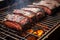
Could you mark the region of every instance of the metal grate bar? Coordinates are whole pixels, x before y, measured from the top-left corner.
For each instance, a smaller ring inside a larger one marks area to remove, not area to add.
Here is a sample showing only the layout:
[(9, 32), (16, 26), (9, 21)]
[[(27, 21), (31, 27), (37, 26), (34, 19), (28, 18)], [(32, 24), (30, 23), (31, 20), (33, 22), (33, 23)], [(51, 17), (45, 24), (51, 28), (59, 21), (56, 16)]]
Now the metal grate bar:
[(1, 30), (5, 32), (5, 33), (9, 33), (5, 35), (7, 35), (10, 36), (8, 34), (18, 37), (19, 38), (25, 39), (17, 35), (5, 30), (1, 28), (0, 29)]
[[(4, 38), (8, 37), (7, 36), (12, 38), (13, 39), (18, 39), (10, 35), (3, 31), (3, 29), (0, 28), (1, 31), (2, 29), (2, 31), (1, 33), (6, 36)], [(2, 35), (1, 37), (3, 38)]]
[(60, 23), (58, 23), (55, 25), (50, 29), (46, 32), (44, 32), (46, 33), (42, 35), (38, 40), (41, 39), (49, 33), (51, 32), (49, 31), (51, 31)]
[(4, 38), (0, 37), (0, 40), (7, 40)]
[(57, 28), (55, 28), (48, 34), (41, 40), (44, 40), (45, 38), (49, 38), (47, 37), (52, 33), (58, 28), (60, 27), (60, 24), (57, 24), (59, 25), (55, 27)]

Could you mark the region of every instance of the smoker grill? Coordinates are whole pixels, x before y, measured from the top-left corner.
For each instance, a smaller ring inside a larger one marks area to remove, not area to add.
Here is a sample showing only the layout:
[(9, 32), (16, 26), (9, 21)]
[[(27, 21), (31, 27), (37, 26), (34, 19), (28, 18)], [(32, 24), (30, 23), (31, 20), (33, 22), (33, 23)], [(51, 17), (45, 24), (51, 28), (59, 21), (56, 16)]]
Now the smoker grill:
[[(33, 39), (34, 38), (35, 40), (43, 40), (48, 37), (54, 31), (60, 26), (60, 13), (56, 13), (56, 15), (51, 15), (50, 17), (49, 15), (46, 15), (46, 17), (44, 18), (41, 21), (33, 25), (31, 29), (36, 27), (41, 27), (44, 31), (43, 35), (39, 37), (38, 36), (32, 33), (27, 32), (27, 30), (24, 31), (17, 31), (17, 30), (14, 30), (6, 27), (5, 25), (2, 24), (0, 24), (0, 40), (28, 40), (28, 38), (30, 38)], [(0, 14), (6, 14), (6, 13), (11, 13), (13, 9), (20, 9), (21, 7), (20, 3), (18, 2), (19, 0), (16, 0), (16, 2), (14, 4), (6, 8), (5, 11)], [(44, 27), (47, 27), (48, 29), (44, 29)], [(28, 5), (28, 4), (25, 4), (25, 5)], [(25, 7), (25, 6), (22, 6), (22, 7)], [(37, 25), (37, 24), (39, 24)], [(34, 37), (32, 38), (32, 37)], [(30, 4), (30, 3), (29, 3)], [(1, 17), (1, 16), (0, 16)], [(59, 25), (59, 26), (58, 26)], [(29, 30), (29, 29), (28, 30)], [(38, 29), (37, 29), (38, 30)]]

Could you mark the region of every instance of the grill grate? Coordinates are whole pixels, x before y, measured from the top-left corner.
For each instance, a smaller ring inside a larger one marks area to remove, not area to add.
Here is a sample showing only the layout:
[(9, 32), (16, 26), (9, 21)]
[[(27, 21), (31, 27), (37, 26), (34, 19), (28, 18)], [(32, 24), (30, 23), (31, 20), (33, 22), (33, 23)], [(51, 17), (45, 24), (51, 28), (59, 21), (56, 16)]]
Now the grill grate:
[[(40, 37), (37, 36), (37, 35), (24, 31), (25, 32), (20, 32), (6, 27), (4, 25), (0, 24), (1, 28), (0, 26), (0, 35), (1, 33), (0, 38), (1, 39), (6, 40), (4, 39), (8, 40), (8, 38), (12, 39), (13, 40), (21, 40), (19, 39), (23, 40), (27, 40), (30, 36), (32, 39), (32, 36), (35, 40), (38, 39), (38, 40), (43, 38), (48, 34), (54, 29), (56, 28), (56, 27), (60, 22), (59, 23), (60, 17), (59, 19), (60, 16), (58, 16), (59, 12), (56, 16), (48, 16), (41, 21), (35, 24), (33, 27), (38, 26), (36, 27), (42, 27), (43, 30), (45, 26), (46, 27), (49, 28), (44, 30), (46, 30), (44, 34)], [(37, 25), (37, 24), (38, 24), (39, 25)], [(32, 29), (32, 28), (31, 27), (31, 29)]]
[[(39, 37), (36, 35), (32, 33), (27, 32), (27, 30), (23, 31), (18, 31), (8, 28), (2, 24), (0, 24), (0, 40), (11, 40), (9, 39), (14, 40), (30, 40), (28, 39), (32, 40), (30, 39), (35, 40), (40, 40), (41, 39), (42, 40), (45, 36), (46, 38), (46, 34), (47, 35), (54, 29), (55, 29), (60, 22), (60, 13), (55, 14), (57, 15), (51, 16), (47, 15), (44, 19), (41, 19), (43, 20), (39, 22), (34, 25), (33, 25), (31, 29), (35, 28), (36, 26), (38, 31), (38, 28), (43, 29), (41, 30), (45, 30), (44, 31), (43, 35)], [(17, 0), (14, 4), (6, 9), (6, 13), (5, 11), (4, 14), (11, 12), (12, 12), (13, 9), (17, 9), (18, 7), (18, 9), (22, 8), (17, 6), (22, 6), (18, 4), (21, 4), (17, 2), (20, 0)], [(25, 6), (24, 5), (24, 7), (25, 7)], [(8, 11), (7, 12), (7, 10), (8, 10)], [(29, 29), (28, 28), (28, 30), (29, 30)]]

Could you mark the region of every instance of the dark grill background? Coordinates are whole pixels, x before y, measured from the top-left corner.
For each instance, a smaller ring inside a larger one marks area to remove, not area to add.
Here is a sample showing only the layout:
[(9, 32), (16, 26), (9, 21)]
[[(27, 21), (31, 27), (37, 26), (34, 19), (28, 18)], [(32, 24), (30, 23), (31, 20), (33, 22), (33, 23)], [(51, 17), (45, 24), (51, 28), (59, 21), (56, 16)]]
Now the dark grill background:
[[(29, 37), (33, 36), (33, 37), (37, 39), (35, 40), (40, 40), (41, 39), (42, 40), (48, 37), (53, 31), (59, 27), (58, 24), (59, 26), (60, 20), (60, 13), (56, 13), (56, 15), (52, 15), (54, 16), (50, 15), (52, 16), (46, 15), (46, 17), (42, 19), (42, 20), (34, 25), (33, 27), (37, 26), (38, 27), (38, 25), (35, 25), (38, 24), (42, 24), (39, 26), (43, 27), (43, 26), (47, 26), (48, 28), (49, 29), (44, 29), (45, 33), (40, 37), (38, 37), (38, 36), (31, 33), (25, 31), (23, 32), (21, 32), (8, 28), (5, 26), (1, 24), (0, 25), (0, 40), (27, 40), (28, 37), (31, 36)], [(16, 0), (14, 1), (16, 2), (11, 5), (7, 7), (6, 8), (3, 13), (2, 11), (1, 13), (2, 15), (7, 13), (11, 13), (13, 9), (19, 9), (23, 7), (26, 7), (26, 5), (31, 4), (28, 0), (26, 1), (24, 1), (26, 3), (23, 3), (23, 1), (21, 3), (21, 0)], [(22, 36), (22, 35), (24, 32), (25, 36)], [(27, 2), (28, 2), (28, 3), (27, 4)], [(1, 15), (0, 14), (0, 16), (1, 16)]]

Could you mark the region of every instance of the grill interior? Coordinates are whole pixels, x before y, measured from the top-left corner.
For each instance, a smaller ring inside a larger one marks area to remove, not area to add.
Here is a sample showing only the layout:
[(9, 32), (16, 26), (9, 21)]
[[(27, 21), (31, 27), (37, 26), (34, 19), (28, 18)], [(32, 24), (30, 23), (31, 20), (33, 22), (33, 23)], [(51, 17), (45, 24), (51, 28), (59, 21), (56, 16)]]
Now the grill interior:
[[(6, 27), (6, 26), (3, 25), (3, 24), (0, 24), (0, 40), (40, 40), (40, 39), (42, 40), (46, 38), (49, 35), (50, 35), (50, 33), (54, 31), (54, 29), (56, 29), (57, 28), (57, 26), (60, 27), (58, 26), (60, 22), (60, 13), (56, 13), (56, 15), (51, 15), (50, 17), (49, 15), (46, 15), (46, 17), (42, 19), (41, 21), (35, 24), (31, 27), (31, 29), (34, 29), (34, 32), (36, 30), (36, 27), (37, 27), (37, 30), (40, 29), (44, 30), (44, 33), (41, 36), (35, 35), (35, 34), (31, 33), (26, 30), (25, 31), (17, 31)], [(19, 1), (17, 0), (15, 3), (8, 7), (6, 7), (6, 9), (4, 10), (5, 12), (2, 12), (3, 14), (9, 13), (9, 12), (11, 13), (13, 9), (16, 9), (17, 8), (18, 9), (22, 8), (20, 7), (21, 6), (20, 3), (17, 3)], [(29, 3), (30, 4), (30, 3)], [(27, 5), (27, 4), (26, 5)], [(24, 7), (24, 6), (23, 6)], [(29, 30), (29, 29), (28, 30)]]

